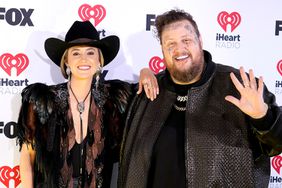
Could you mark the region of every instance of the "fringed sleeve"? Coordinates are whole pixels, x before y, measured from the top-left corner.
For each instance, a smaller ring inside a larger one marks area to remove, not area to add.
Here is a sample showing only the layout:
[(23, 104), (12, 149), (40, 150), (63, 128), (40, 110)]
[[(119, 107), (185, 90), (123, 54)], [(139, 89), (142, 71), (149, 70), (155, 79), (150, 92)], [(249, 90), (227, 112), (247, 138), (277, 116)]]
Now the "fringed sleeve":
[(121, 80), (111, 80), (104, 84), (108, 87), (108, 89), (109, 95), (107, 100), (105, 106), (104, 124), (107, 132), (107, 136), (106, 138), (109, 142), (110, 148), (112, 148), (114, 161), (118, 161), (120, 147), (125, 121), (128, 106), (129, 106), (131, 99), (132, 101), (134, 87), (135, 85), (120, 81)]
[(105, 139), (104, 156), (104, 160), (103, 181), (105, 187), (110, 187), (111, 177), (114, 163), (119, 161), (120, 150), (123, 133), (123, 130), (125, 126), (125, 121), (128, 108), (134, 92), (133, 91), (135, 85), (124, 82), (117, 80), (109, 80), (111, 81), (106, 81), (104, 85), (108, 93), (108, 97), (104, 106), (104, 115), (103, 120)]
[(17, 140), (20, 146), (20, 151), (24, 143), (31, 144), (34, 148), (35, 141), (39, 139), (42, 141), (46, 138), (47, 130), (45, 125), (48, 121), (49, 117), (53, 110), (53, 103), (54, 99), (53, 94), (50, 90), (48, 86), (44, 84), (37, 83), (27, 86), (22, 92), (22, 103), (19, 114), (18, 121), (18, 128), (19, 132)]

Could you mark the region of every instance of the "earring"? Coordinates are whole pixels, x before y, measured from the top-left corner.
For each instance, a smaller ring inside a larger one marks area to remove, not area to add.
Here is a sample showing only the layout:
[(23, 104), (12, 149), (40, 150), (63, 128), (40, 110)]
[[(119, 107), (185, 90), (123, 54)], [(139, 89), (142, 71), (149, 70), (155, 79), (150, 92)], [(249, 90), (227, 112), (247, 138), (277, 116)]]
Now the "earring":
[(96, 73), (96, 80), (95, 85), (97, 91), (99, 83), (100, 77), (100, 75), (102, 71), (102, 68), (99, 66)]
[(68, 77), (68, 81), (70, 81), (71, 71), (70, 67), (68, 66), (67, 65), (66, 72), (66, 73)]

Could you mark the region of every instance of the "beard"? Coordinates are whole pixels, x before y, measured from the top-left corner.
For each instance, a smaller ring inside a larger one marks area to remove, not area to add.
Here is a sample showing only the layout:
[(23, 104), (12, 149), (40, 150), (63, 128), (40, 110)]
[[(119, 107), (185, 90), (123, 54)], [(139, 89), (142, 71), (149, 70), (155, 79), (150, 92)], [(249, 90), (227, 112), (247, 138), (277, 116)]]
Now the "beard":
[(177, 81), (183, 83), (189, 83), (195, 80), (195, 78), (199, 76), (202, 72), (204, 63), (198, 62), (192, 62), (192, 64), (190, 68), (188, 69), (184, 69), (180, 70), (176, 68), (175, 64), (174, 63), (172, 67), (167, 67), (167, 68), (170, 73), (171, 77), (175, 79)]

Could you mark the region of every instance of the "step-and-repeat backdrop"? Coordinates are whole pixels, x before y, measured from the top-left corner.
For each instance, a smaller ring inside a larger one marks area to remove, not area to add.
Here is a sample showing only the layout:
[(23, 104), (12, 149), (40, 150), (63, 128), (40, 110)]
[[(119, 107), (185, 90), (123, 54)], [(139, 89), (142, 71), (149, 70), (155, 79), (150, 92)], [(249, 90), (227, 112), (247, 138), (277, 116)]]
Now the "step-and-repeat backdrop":
[[(144, 0), (140, 1), (122, 0), (117, 1), (105, 0), (20, 0), (1, 0), (0, 7), (0, 133), (0, 188), (11, 188), (22, 187), (19, 175), (19, 153), (15, 138), (17, 134), (17, 119), (21, 98), (20, 94), (23, 88), (32, 83), (39, 82), (50, 84), (60, 83), (65, 81), (61, 75), (59, 68), (49, 60), (43, 48), (45, 39), (49, 37), (58, 37), (63, 39), (66, 32), (75, 20), (89, 20), (96, 26), (100, 33), (100, 38), (113, 34), (118, 35), (121, 40), (121, 47), (118, 55), (113, 62), (104, 68), (109, 70), (106, 79), (116, 78), (132, 82), (137, 81), (139, 70), (144, 67), (150, 67), (153, 71), (158, 72), (164, 70), (162, 55), (159, 44), (154, 34), (152, 26), (157, 15), (172, 8), (179, 8), (190, 12), (198, 23), (204, 42), (204, 48), (211, 52), (215, 62), (226, 64), (236, 67), (244, 66), (247, 70), (253, 67), (257, 76), (262, 75), (267, 86), (277, 96), (277, 102), (282, 105), (282, 0), (238, 0), (234, 1), (218, 0), (170, 0), (160, 1)], [(271, 158), (272, 167), (269, 188), (282, 187), (282, 155)]]

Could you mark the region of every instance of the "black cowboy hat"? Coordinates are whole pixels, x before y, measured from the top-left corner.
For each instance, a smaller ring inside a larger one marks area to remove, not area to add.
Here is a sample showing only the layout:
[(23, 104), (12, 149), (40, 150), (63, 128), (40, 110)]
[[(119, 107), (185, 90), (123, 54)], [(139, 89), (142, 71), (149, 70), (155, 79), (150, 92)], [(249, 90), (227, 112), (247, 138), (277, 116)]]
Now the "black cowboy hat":
[(61, 40), (57, 38), (48, 38), (45, 42), (45, 50), (50, 59), (57, 65), (60, 66), (61, 60), (65, 50), (73, 46), (83, 45), (92, 46), (100, 49), (103, 55), (104, 61), (104, 66), (111, 62), (115, 57), (118, 53), (120, 44), (118, 37), (113, 35), (100, 39), (99, 34), (95, 28), (90, 21), (75, 21), (67, 33), (66, 32), (65, 41)]

